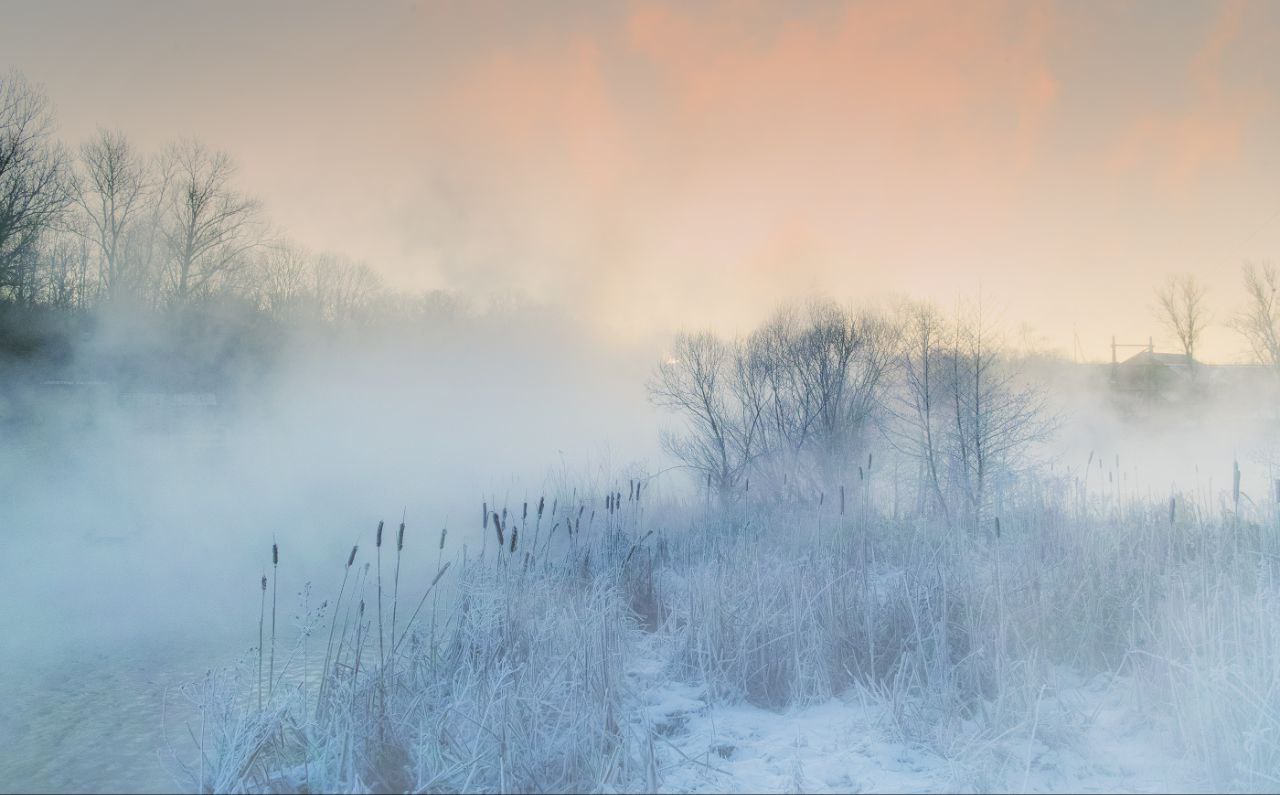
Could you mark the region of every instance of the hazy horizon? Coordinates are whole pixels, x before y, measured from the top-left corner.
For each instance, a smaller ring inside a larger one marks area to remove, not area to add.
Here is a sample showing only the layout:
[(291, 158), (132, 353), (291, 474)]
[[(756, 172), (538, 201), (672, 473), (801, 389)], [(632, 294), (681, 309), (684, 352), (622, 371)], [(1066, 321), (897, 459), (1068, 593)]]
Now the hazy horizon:
[(56, 109), (60, 137), (73, 148), (99, 125), (122, 130), (148, 152), (191, 134), (237, 159), (239, 189), (261, 196), (277, 229), (305, 246), (364, 260), (402, 290), (510, 291), (566, 308), (603, 334), (635, 340), (706, 325), (727, 333), (748, 330), (782, 299), (820, 293), (851, 303), (905, 294), (949, 304), (980, 289), (1015, 338), (1022, 328), (1069, 357), (1108, 361), (1110, 337), (1177, 350), (1151, 313), (1153, 288), (1171, 274), (1191, 273), (1208, 283), (1212, 324), (1201, 346), (1207, 360), (1238, 361), (1247, 347), (1224, 325), (1241, 301), (1240, 266), (1274, 259), (1280, 248), (1280, 106), (1277, 102), (1279, 7), (1268, 3), (1006, 4), (565, 4), (547, 8), (486, 3), (275, 4), (114, 3), (67, 6), (57, 3), (10, 5), (0, 36), (0, 68), (15, 67), (44, 88)]

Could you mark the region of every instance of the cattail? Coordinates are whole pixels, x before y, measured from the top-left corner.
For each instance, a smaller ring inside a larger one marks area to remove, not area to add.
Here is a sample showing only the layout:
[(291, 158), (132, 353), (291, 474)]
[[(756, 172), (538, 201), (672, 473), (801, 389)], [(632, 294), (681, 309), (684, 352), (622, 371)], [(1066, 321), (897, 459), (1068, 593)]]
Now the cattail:
[(1233, 501), (1238, 507), (1240, 495), (1240, 486), (1241, 472), (1237, 461), (1233, 461)]
[(447, 561), (443, 567), (439, 569), (408, 621), (405, 630), (400, 639), (393, 647), (392, 652), (393, 658), (400, 643), (403, 643), (405, 637), (409, 635), (411, 629), (427, 598), (450, 567), (451, 563)]
[(750, 484), (750, 479), (746, 477), (745, 482), (744, 491), (749, 492)]
[(858, 470), (859, 476), (859, 480), (861, 481), (865, 480), (864, 472), (863, 467), (859, 464)]
[(1001, 534), (1001, 526), (1000, 519), (997, 515), (995, 518), (995, 530), (996, 538), (1000, 540)]
[(545, 496), (540, 496), (537, 508), (537, 518), (540, 520), (543, 514), (545, 503)]
[(447, 527), (442, 527), (439, 543), (439, 550), (443, 550), (445, 543), (447, 535)]
[(641, 491), (643, 483), (639, 478), (636, 482), (636, 500), (639, 501), (641, 496)]
[(606, 511), (612, 514), (612, 493), (606, 495)]
[(527, 523), (528, 507), (528, 503), (526, 500), (523, 504), (522, 515), (522, 524)]
[(357, 553), (358, 549), (358, 545), (354, 545), (350, 553), (350, 554), (346, 565), (348, 569), (353, 563)]
[(840, 485), (840, 512), (841, 516), (845, 516), (845, 506), (846, 502), (845, 495), (845, 489), (844, 485)]
[(508, 514), (508, 510), (506, 506), (503, 506), (501, 517), (504, 524), (507, 519)]
[(258, 707), (261, 712), (263, 702), (263, 636), (265, 605), (265, 599), (267, 583), (267, 578), (264, 571), (261, 580), (261, 595), (259, 629), (258, 664)]
[(493, 520), (498, 541), (499, 549), (505, 544), (505, 538), (502, 526), (497, 512), (493, 512)]
[[(384, 667), (386, 663), (383, 616), (383, 592), (381, 562), (381, 551), (384, 523), (381, 519), (377, 527), (375, 539), (377, 570), (377, 615), (379, 635), (379, 664)], [(361, 605), (361, 613), (363, 613), (363, 599)]]
[(867, 462), (867, 471), (869, 474), (872, 469), (873, 453), (869, 452)]
[(489, 511), (487, 507), (487, 502), (483, 502), (482, 505), (483, 525), (482, 529), (487, 530), (488, 522)]
[[(274, 659), (276, 643), (276, 629), (278, 582), (278, 543), (273, 542), (272, 549), (273, 572), (272, 587), (272, 611), (271, 634), (271, 647), (268, 673), (269, 693), (273, 692), (274, 682)], [(264, 600), (265, 598), (265, 574), (264, 576)]]
[(1169, 522), (1171, 526), (1175, 523), (1176, 513), (1176, 496), (1171, 494), (1169, 501)]
[(634, 501), (635, 483), (634, 479), (629, 479), (629, 488), (628, 501)]
[(511, 539), (510, 544), (509, 552), (513, 555), (516, 551), (517, 547), (518, 531), (518, 527), (512, 529)]
[(393, 583), (392, 609), (390, 633), (390, 644), (394, 652), (396, 644), (396, 627), (398, 604), (398, 584), (406, 524), (402, 515), (402, 521), (399, 525), (397, 537), (397, 552)]
[(556, 514), (558, 506), (558, 498), (553, 499), (553, 504), (551, 512), (553, 517)]
[(824, 492), (820, 490), (819, 501), (819, 505), (822, 506), (824, 502), (825, 496)]

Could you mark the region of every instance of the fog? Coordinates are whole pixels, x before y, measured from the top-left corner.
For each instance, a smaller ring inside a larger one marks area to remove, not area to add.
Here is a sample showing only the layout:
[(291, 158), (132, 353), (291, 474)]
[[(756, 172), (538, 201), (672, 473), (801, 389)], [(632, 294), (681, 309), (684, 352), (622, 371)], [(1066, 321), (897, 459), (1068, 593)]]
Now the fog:
[[(280, 545), (283, 612), (292, 616), (302, 584), (311, 582), (318, 598), (330, 597), (351, 545), (370, 546), (377, 522), (407, 522), (407, 549), (431, 550), (445, 527), (454, 550), (467, 545), (474, 556), (491, 542), (482, 530), (481, 503), (504, 508), (591, 494), (643, 476), (658, 501), (697, 493), (693, 479), (659, 445), (660, 431), (679, 419), (653, 405), (645, 385), (668, 355), (670, 336), (625, 343), (595, 335), (565, 306), (506, 305), (479, 312), (446, 313), (417, 324), (341, 328), (298, 325), (250, 338), (214, 323), (205, 338), (175, 345), (162, 321), (102, 310), (66, 339), (56, 355), (7, 364), (0, 480), (5, 484), (3, 573), (15, 607), (0, 614), (5, 699), (17, 706), (5, 721), (6, 771), (38, 788), (59, 789), (106, 782), (143, 789), (164, 789), (173, 771), (153, 757), (157, 747), (187, 747), (161, 717), (193, 719), (175, 689), (210, 666), (229, 665), (256, 645), (258, 581), (269, 570), (271, 544)], [(1113, 397), (1111, 364), (1072, 364), (1056, 354), (1020, 352), (1023, 376), (1046, 395), (1054, 430), (1036, 443), (1027, 461), (1037, 479), (1074, 485), (1102, 505), (1140, 499), (1159, 503), (1174, 494), (1205, 510), (1227, 509), (1233, 463), (1242, 469), (1242, 493), (1255, 512), (1269, 510), (1275, 468), (1274, 393), (1227, 385), (1192, 405), (1126, 410)], [(96, 748), (124, 698), (136, 750), (115, 755), (122, 769), (113, 773)], [(406, 579), (423, 583), (435, 569), (432, 554), (407, 557)], [(64, 727), (55, 753), (37, 746), (47, 738), (48, 723)], [(881, 438), (871, 448), (894, 462), (898, 453)], [(182, 356), (218, 365), (183, 368)]]
[[(294, 330), (272, 345), (269, 367), (232, 363), (214, 387), (164, 385), (136, 377), (173, 364), (154, 352), (165, 340), (139, 336), (137, 325), (108, 317), (74, 340), (64, 367), (9, 366), (5, 371), (4, 446), (0, 452), (5, 550), (0, 568), (14, 607), (0, 612), (0, 665), (14, 674), (1, 682), (6, 700), (52, 686), (44, 678), (83, 659), (118, 661), (135, 649), (161, 649), (148, 665), (147, 685), (105, 681), (81, 721), (113, 720), (108, 710), (118, 688), (136, 687), (145, 704), (157, 707), (161, 685), (176, 686), (182, 673), (233, 660), (256, 642), (256, 590), (274, 541), (281, 549), (285, 609), (294, 612), (294, 593), (309, 580), (326, 596), (352, 543), (370, 544), (378, 521), (407, 522), (406, 548), (433, 548), (443, 526), (460, 542), (480, 547), (481, 501), (514, 506), (569, 484), (579, 489), (658, 468), (657, 417), (642, 386), (657, 353), (653, 346), (608, 344), (549, 308), (526, 307), (478, 317), (459, 317), (431, 327), (317, 333)], [(5, 754), (17, 776), (47, 754), (21, 738), (30, 717), (7, 709)], [(119, 785), (166, 788), (151, 748), (143, 758), (148, 775), (118, 779)], [(92, 736), (81, 749), (62, 748), (48, 762), (92, 751), (101, 738)], [(88, 784), (44, 776), (26, 780), (55, 788)], [(428, 567), (426, 554), (407, 558), (406, 577)]]
[(1276, 7), (1247, 3), (1185, 8), (1155, 26), (1142, 3), (1105, 14), (1040, 4), (969, 8), (906, 4), (561, 7), (280, 5), (249, 11), (123, 3), (91, 9), (18, 8), (0, 18), (0, 583), (0, 791), (379, 792), (1276, 791), (1280, 761), (1280, 269), (1264, 258), (1274, 248)]

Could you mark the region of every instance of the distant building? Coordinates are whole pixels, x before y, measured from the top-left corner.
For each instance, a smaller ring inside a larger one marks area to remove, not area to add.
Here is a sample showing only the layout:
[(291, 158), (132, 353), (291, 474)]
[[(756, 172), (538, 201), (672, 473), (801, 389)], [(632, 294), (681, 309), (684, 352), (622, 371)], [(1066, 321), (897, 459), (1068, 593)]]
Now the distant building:
[(1197, 379), (1204, 366), (1183, 354), (1161, 353), (1148, 348), (1122, 361), (1113, 363), (1111, 380), (1114, 391), (1121, 397), (1147, 402), (1174, 403), (1187, 399), (1194, 393)]
[[(1149, 343), (1139, 352), (1121, 361), (1113, 360), (1108, 374), (1113, 396), (1121, 409), (1131, 414), (1150, 414), (1164, 408), (1174, 409), (1224, 400), (1249, 403), (1258, 402), (1257, 398), (1274, 394), (1277, 385), (1276, 372), (1272, 367), (1254, 364), (1210, 364), (1191, 359), (1186, 354), (1157, 352)], [(1264, 401), (1260, 405), (1271, 405)]]

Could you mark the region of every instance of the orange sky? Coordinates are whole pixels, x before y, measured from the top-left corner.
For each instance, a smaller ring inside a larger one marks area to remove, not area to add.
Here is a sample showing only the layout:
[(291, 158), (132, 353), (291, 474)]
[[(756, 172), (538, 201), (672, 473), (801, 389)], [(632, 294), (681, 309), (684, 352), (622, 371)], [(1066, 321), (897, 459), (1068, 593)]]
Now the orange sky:
[(633, 336), (690, 324), (742, 331), (781, 299), (819, 291), (847, 301), (874, 300), (899, 291), (948, 303), (979, 288), (1014, 337), (1023, 322), (1067, 354), (1077, 333), (1086, 357), (1104, 358), (1110, 336), (1164, 339), (1151, 316), (1152, 286), (1172, 273), (1193, 272), (1211, 284), (1210, 302), (1219, 321), (1205, 344), (1211, 358), (1234, 358), (1244, 347), (1223, 324), (1240, 300), (1239, 267), (1245, 262), (1280, 258), (1280, 4), (1136, 3), (467, 3), (415, 4), (12, 4), (0, 29), (0, 67), (15, 66), (44, 86), (57, 106), (63, 137), (76, 142), (99, 124), (122, 128), (147, 148), (192, 133), (238, 158), (242, 186), (261, 195), (278, 226), (306, 245), (367, 259), (399, 286), (505, 290), (565, 303), (609, 332)]

